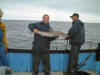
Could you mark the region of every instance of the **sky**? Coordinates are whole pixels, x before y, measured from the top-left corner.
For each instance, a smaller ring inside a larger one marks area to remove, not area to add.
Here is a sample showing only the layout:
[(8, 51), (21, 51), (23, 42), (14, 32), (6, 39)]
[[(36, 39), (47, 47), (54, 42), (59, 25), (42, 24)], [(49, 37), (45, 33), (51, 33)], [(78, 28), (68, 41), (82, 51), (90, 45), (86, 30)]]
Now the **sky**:
[(80, 17), (81, 20), (85, 22), (98, 23), (100, 23), (100, 0), (0, 0), (0, 7), (3, 11), (4, 12), (3, 19), (14, 20), (42, 20), (42, 16), (45, 14), (48, 14), (50, 16), (50, 20), (53, 21), (70, 21), (72, 20), (68, 17), (70, 16), (74, 13), (79, 13)]

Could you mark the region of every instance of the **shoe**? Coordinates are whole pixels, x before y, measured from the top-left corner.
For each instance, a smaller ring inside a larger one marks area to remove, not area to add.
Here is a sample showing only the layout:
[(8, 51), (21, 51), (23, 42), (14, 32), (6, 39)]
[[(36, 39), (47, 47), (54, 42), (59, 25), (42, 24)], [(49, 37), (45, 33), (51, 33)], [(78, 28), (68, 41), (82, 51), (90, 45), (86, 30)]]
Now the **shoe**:
[(38, 75), (38, 72), (32, 72), (32, 75)]
[(46, 73), (48, 72), (45, 72), (45, 75), (50, 75), (50, 72)]

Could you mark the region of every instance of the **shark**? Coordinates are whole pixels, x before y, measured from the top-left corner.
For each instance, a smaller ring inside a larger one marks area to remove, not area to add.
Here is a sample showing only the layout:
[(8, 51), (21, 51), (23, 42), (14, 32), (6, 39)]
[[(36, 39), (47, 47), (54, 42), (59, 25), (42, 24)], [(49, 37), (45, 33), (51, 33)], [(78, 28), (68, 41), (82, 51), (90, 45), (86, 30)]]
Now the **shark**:
[(47, 32), (39, 31), (38, 34), (42, 35), (40, 36), (51, 37), (56, 37), (56, 39), (62, 40), (68, 38), (66, 37), (70, 37), (68, 35), (61, 31), (51, 31)]

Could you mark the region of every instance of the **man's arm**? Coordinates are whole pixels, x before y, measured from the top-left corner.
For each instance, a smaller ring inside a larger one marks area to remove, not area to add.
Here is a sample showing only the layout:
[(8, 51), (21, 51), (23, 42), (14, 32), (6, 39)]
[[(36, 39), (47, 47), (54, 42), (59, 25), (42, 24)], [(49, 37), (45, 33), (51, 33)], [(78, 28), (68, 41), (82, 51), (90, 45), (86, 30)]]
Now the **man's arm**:
[(32, 23), (28, 25), (28, 27), (31, 32), (38, 33), (38, 30), (35, 23)]
[(29, 30), (32, 32), (33, 32), (33, 31), (36, 27), (34, 23), (32, 23), (28, 25)]
[(68, 33), (69, 37), (73, 37), (79, 32), (80, 28), (80, 24), (76, 22), (70, 29)]

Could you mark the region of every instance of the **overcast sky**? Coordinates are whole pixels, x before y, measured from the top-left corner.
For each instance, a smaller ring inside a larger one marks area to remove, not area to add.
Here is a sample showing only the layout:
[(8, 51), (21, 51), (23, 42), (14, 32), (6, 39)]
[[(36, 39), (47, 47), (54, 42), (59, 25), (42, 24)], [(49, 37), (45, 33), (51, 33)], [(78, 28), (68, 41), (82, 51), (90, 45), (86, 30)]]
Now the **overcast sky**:
[(79, 13), (80, 15), (81, 20), (85, 22), (97, 22), (95, 23), (99, 22), (100, 24), (100, 0), (0, 0), (0, 8), (3, 10), (4, 14), (3, 19), (23, 20), (41, 20), (44, 13), (45, 14), (49, 14), (50, 16), (50, 20), (55, 21), (70, 21), (72, 20), (68, 17), (71, 15), (75, 12), (75, 13)]

